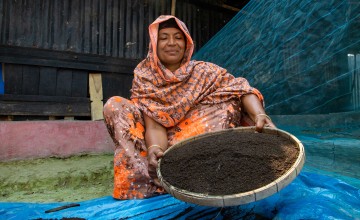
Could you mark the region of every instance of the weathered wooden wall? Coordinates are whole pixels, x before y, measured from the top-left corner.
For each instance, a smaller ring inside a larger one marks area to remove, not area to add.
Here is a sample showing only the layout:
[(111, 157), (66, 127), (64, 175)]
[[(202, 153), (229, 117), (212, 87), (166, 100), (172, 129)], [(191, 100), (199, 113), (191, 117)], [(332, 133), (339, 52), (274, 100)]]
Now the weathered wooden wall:
[(4, 71), (12, 74), (5, 74), (5, 95), (0, 96), (0, 112), (5, 115), (36, 115), (63, 116), (90, 116), (90, 111), (87, 85), (88, 79), (88, 72), (85, 70), (65, 69), (61, 68), (40, 66), (12, 64), (4, 64)]
[[(146, 55), (149, 41), (147, 34), (147, 26), (161, 14), (170, 14), (171, 6), (171, 0), (50, 0), (1, 0), (0, 5), (0, 44), (30, 48), (38, 48), (63, 51), (67, 51), (84, 54), (91, 54), (123, 58), (140, 59)], [(235, 13), (230, 11), (220, 10), (210, 4), (202, 4), (197, 1), (181, 1), (177, 0), (176, 15), (187, 24), (199, 48), (225, 24), (230, 20)]]
[[(0, 115), (12, 114), (51, 114), (46, 110), (38, 111), (49, 105), (49, 99), (54, 103), (62, 103), (63, 107), (50, 111), (54, 115), (76, 115), (85, 116), (90, 115), (89, 108), (88, 73), (102, 73), (102, 78), (104, 101), (114, 95), (129, 97), (132, 78), (132, 72), (137, 63), (146, 56), (149, 42), (148, 31), (148, 25), (160, 15), (171, 13), (171, 0), (22, 0), (1, 0), (0, 5), (0, 63), (5, 64), (3, 71), (5, 87), (5, 95), (0, 96)], [(234, 16), (236, 12), (215, 7), (217, 1), (200, 1), (176, 0), (176, 16), (183, 20), (187, 25), (196, 45), (196, 51), (203, 45)], [(75, 100), (84, 105), (74, 105)], [(67, 105), (71, 112), (64, 110)]]

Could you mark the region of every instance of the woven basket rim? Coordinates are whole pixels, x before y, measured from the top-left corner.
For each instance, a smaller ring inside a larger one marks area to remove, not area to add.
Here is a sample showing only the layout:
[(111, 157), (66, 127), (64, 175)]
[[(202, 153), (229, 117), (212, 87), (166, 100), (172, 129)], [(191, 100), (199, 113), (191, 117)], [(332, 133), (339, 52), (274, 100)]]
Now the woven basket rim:
[[(264, 128), (262, 132), (269, 134), (279, 135), (287, 138), (295, 144), (299, 149), (299, 154), (293, 165), (281, 176), (272, 182), (264, 186), (250, 191), (229, 195), (210, 195), (192, 192), (178, 188), (172, 185), (164, 179), (161, 173), (161, 158), (158, 163), (157, 174), (161, 185), (166, 191), (176, 198), (183, 201), (206, 206), (212, 206), (219, 207), (240, 205), (260, 200), (272, 195), (278, 192), (293, 181), (300, 172), (305, 162), (305, 153), (303, 144), (293, 135), (283, 130), (276, 128)], [(221, 130), (219, 131), (209, 132), (196, 136), (185, 139), (165, 151), (164, 155), (172, 150), (182, 146), (187, 143), (192, 141), (210, 136), (227, 132), (255, 132), (255, 126), (251, 126), (249, 127), (241, 127)]]

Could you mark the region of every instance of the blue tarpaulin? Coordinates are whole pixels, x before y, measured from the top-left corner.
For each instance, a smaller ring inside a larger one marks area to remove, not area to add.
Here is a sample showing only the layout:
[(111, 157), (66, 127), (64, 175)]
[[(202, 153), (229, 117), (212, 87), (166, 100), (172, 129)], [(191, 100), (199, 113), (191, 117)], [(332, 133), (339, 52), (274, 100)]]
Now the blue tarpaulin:
[[(304, 145), (306, 156), (305, 166), (295, 180), (279, 192), (262, 200), (247, 204), (231, 207), (209, 207), (183, 202), (169, 195), (164, 195), (142, 200), (130, 200), (120, 201), (108, 196), (80, 202), (78, 206), (65, 209), (54, 212), (45, 213), (45, 211), (70, 204), (72, 202), (47, 203), (0, 202), (0, 219), (52, 219), (73, 218), (96, 219), (260, 219), (360, 219), (360, 142), (359, 138), (360, 132), (358, 123), (359, 113), (355, 113), (306, 116), (272, 116), (279, 128), (294, 134)], [(297, 126), (288, 126), (296, 123)], [(306, 125), (311, 123), (311, 127)]]
[(52, 219), (73, 218), (96, 219), (244, 219), (257, 219), (261, 218), (268, 219), (360, 219), (360, 189), (350, 185), (344, 181), (328, 176), (305, 171), (302, 171), (298, 177), (289, 185), (278, 193), (265, 199), (244, 205), (229, 207), (206, 207), (180, 201), (169, 195), (164, 195), (142, 200), (128, 200), (122, 201), (116, 200), (109, 196), (81, 202), (79, 206), (66, 209), (55, 212), (45, 213), (45, 211), (70, 203), (48, 203), (44, 204), (34, 203), (0, 203), (0, 219)]

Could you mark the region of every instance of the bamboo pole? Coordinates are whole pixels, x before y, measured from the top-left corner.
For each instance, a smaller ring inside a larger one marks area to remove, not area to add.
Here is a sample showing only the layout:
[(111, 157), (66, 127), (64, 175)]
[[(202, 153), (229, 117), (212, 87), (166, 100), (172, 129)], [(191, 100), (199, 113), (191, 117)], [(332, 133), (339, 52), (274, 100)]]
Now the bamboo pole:
[(175, 16), (176, 4), (176, 0), (172, 0), (171, 11), (171, 15)]

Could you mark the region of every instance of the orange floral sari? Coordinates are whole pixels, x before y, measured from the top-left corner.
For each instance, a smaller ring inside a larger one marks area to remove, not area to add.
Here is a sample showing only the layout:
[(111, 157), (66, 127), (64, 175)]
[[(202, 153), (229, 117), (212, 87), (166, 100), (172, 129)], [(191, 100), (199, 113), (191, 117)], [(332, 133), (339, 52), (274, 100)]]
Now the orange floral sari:
[[(249, 85), (246, 79), (234, 77), (224, 69), (212, 63), (190, 60), (194, 47), (193, 42), (185, 25), (178, 19), (172, 16), (161, 16), (148, 27), (151, 41), (147, 58), (140, 63), (134, 71), (131, 101), (121, 97), (111, 97), (104, 106), (104, 118), (109, 132), (116, 146), (114, 157), (114, 188), (113, 197), (119, 199), (145, 198), (164, 193), (163, 189), (154, 185), (148, 173), (147, 151), (144, 138), (145, 126), (142, 114), (146, 114), (167, 128), (168, 142), (169, 147), (184, 139), (207, 132), (254, 124), (241, 110), (240, 96), (252, 93), (256, 94), (262, 102), (263, 98), (259, 91)], [(178, 25), (185, 34), (187, 39), (187, 48), (180, 68), (174, 72), (168, 71), (156, 56), (158, 25), (162, 22), (171, 18), (175, 18)]]
[[(180, 122), (191, 108), (198, 104), (213, 104), (225, 102), (232, 100), (239, 100), (241, 96), (251, 93), (257, 95), (262, 102), (263, 98), (259, 91), (249, 85), (248, 81), (244, 78), (236, 78), (224, 69), (212, 63), (200, 61), (190, 60), (194, 49), (194, 45), (189, 33), (184, 23), (173, 16), (161, 16), (149, 26), (150, 41), (151, 41), (147, 58), (138, 64), (134, 71), (134, 76), (133, 85), (131, 90), (132, 94), (131, 99), (140, 110), (167, 128), (174, 126)], [(180, 68), (174, 72), (167, 70), (157, 57), (157, 36), (159, 23), (169, 19), (174, 18), (179, 26), (186, 36), (187, 42), (185, 54)]]

